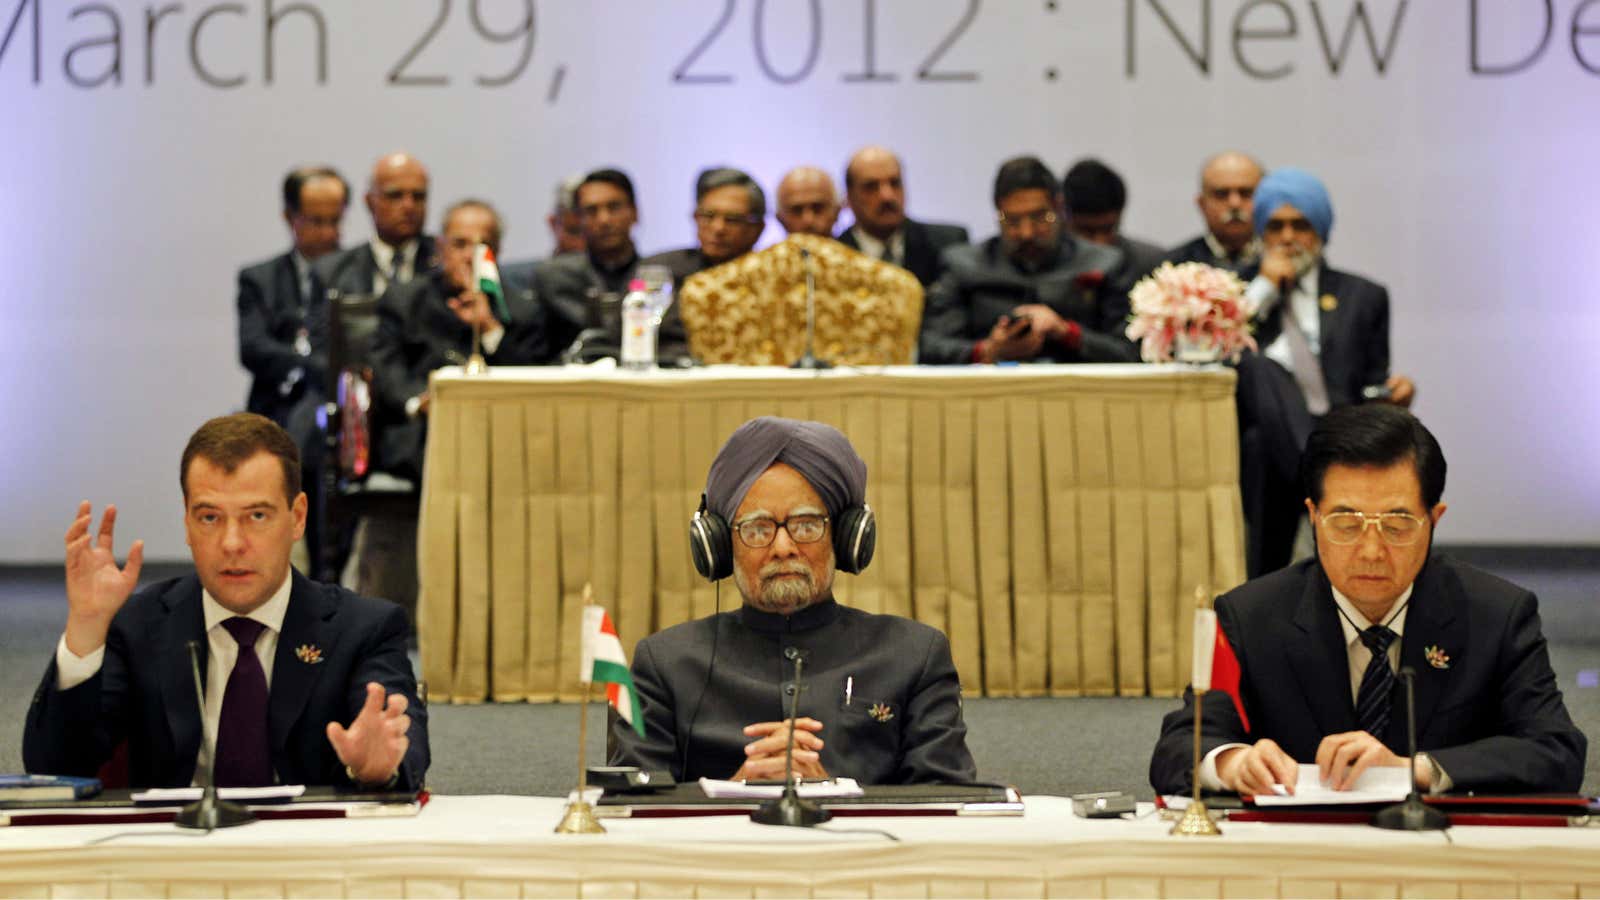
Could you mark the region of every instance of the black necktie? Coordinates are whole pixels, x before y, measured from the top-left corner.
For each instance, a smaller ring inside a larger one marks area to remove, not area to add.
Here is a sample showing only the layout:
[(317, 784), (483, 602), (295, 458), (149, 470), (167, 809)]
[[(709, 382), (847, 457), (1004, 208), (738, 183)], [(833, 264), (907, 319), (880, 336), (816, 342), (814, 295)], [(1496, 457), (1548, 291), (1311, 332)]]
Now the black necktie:
[(1373, 654), (1363, 675), (1358, 691), (1356, 709), (1360, 728), (1381, 741), (1390, 719), (1392, 691), (1395, 681), (1395, 675), (1389, 664), (1387, 651), (1397, 634), (1384, 625), (1373, 625), (1360, 634), (1360, 640)]
[(239, 645), (238, 656), (225, 686), (216, 740), (215, 778), (217, 786), (264, 786), (273, 783), (267, 720), (268, 688), (262, 665), (255, 651), (254, 643), (266, 626), (260, 622), (242, 617), (233, 617), (221, 623)]

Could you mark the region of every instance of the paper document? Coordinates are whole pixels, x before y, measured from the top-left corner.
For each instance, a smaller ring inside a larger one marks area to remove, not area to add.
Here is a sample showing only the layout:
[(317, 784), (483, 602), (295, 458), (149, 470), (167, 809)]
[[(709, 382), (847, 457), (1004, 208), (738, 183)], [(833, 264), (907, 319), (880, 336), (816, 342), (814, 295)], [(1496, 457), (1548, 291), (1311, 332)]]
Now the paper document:
[[(783, 793), (783, 785), (765, 784), (759, 785), (736, 781), (701, 778), (699, 782), (707, 797), (715, 799), (769, 799), (781, 797)], [(799, 797), (812, 799), (821, 798), (860, 797), (865, 793), (854, 778), (839, 778), (815, 782), (803, 781), (796, 787)]]
[(1272, 807), (1393, 802), (1402, 800), (1411, 792), (1411, 769), (1407, 766), (1372, 767), (1366, 770), (1351, 789), (1336, 791), (1324, 786), (1320, 780), (1318, 768), (1316, 764), (1301, 764), (1294, 795), (1287, 795), (1281, 785), (1275, 785), (1276, 794), (1257, 794), (1252, 799), (1257, 807)]
[[(286, 801), (303, 795), (306, 789), (305, 785), (273, 785), (260, 787), (222, 787), (217, 790), (218, 798), (222, 800), (256, 802)], [(152, 789), (134, 793), (131, 798), (136, 803), (186, 803), (201, 800), (203, 789), (199, 787)]]

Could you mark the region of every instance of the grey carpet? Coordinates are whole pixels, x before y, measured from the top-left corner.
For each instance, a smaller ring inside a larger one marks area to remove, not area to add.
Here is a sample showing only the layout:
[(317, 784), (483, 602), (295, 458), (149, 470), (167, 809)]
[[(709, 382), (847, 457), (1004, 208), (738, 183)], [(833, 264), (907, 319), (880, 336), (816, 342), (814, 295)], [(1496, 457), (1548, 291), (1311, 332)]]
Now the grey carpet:
[[(1010, 782), (1026, 793), (1062, 794), (1118, 788), (1148, 798), (1147, 761), (1162, 715), (1176, 707), (1176, 700), (1153, 698), (1106, 698), (1102, 699), (969, 699), (965, 705), (970, 744), (982, 778)], [(575, 705), (490, 704), (479, 706), (433, 706), (431, 736), (434, 762), (428, 778), (435, 792), (455, 794), (563, 794), (575, 784), (578, 710)], [(1600, 551), (1465, 551), (1456, 553), (1537, 591), (1556, 672), (1575, 722), (1591, 737), (1600, 736), (1600, 603)], [(65, 607), (59, 568), (0, 568), (0, 684), (0, 773), (21, 771), (21, 724), (30, 698), (64, 623)], [(598, 763), (603, 752), (604, 708), (594, 704), (590, 710), (590, 761)], [(1590, 751), (1584, 791), (1600, 793), (1600, 751)], [(185, 571), (185, 566), (147, 567), (146, 582)]]

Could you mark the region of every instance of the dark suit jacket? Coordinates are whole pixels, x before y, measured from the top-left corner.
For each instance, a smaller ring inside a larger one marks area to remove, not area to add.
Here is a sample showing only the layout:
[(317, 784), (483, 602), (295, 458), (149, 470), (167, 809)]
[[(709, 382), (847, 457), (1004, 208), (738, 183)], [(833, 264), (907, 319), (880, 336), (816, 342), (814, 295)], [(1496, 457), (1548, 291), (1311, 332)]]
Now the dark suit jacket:
[(1213, 253), (1205, 235), (1201, 234), (1166, 253), (1163, 259), (1176, 265), (1186, 262), (1198, 262), (1238, 273), (1243, 270), (1258, 266), (1259, 260), (1255, 258), (1233, 261), (1219, 257)]
[(1119, 235), (1115, 244), (1123, 253), (1125, 261), (1121, 279), (1130, 287), (1159, 267), (1165, 259), (1166, 253), (1161, 247), (1148, 242)]
[[(1416, 579), (1402, 638), (1399, 665), (1414, 668), (1418, 750), (1430, 753), (1453, 781), (1453, 789), (1502, 792), (1577, 792), (1584, 776), (1586, 740), (1570, 719), (1550, 665), (1533, 594), (1487, 573), (1441, 556), (1432, 556)], [(1246, 735), (1229, 697), (1220, 690), (1205, 694), (1202, 754), (1224, 743), (1272, 739), (1299, 763), (1313, 762), (1319, 742), (1327, 735), (1359, 730), (1353, 703), (1345, 642), (1329, 581), (1316, 560), (1308, 560), (1247, 583), (1215, 601), (1219, 623), (1239, 659), (1242, 672), (1240, 690), (1252, 730)], [(1187, 793), (1191, 784), (1193, 716), (1191, 692), (1183, 709), (1165, 716), (1150, 767), (1151, 784), (1161, 793)], [(1396, 690), (1389, 730), (1379, 738), (1398, 755), (1408, 752), (1402, 690)], [(1447, 667), (1432, 666), (1424, 654), (1433, 646), (1448, 656)]]
[[(415, 480), (420, 478), (425, 438), (425, 416), (409, 419), (405, 413), (406, 400), (427, 391), (429, 373), (443, 366), (464, 364), (472, 350), (472, 329), (461, 321), (447, 305), (449, 290), (442, 272), (436, 270), (386, 291), (378, 306), (379, 321), (371, 356), (374, 372), (373, 401), (376, 412), (375, 428), (382, 432), (376, 439), (378, 458), (375, 468)], [(511, 318), (495, 351), (484, 355), (490, 365), (535, 365), (549, 362), (552, 356), (544, 316), (530, 293), (505, 287), (505, 301)]]
[(784, 617), (748, 607), (677, 625), (643, 639), (635, 650), (632, 672), (645, 723), (645, 739), (618, 718), (613, 724), (612, 763), (671, 772), (679, 780), (731, 777), (744, 761), (744, 725), (786, 719), (794, 666), (785, 653), (791, 647), (806, 653), (799, 712), (823, 722), (821, 762), (830, 775), (853, 777), (865, 784), (967, 782), (975, 779), (975, 766), (966, 746), (958, 678), (945, 636), (934, 628), (902, 617), (870, 614), (829, 601)]
[(1047, 343), (1039, 359), (1063, 362), (1137, 362), (1138, 348), (1124, 336), (1129, 309), (1123, 256), (1116, 248), (1079, 241), (1063, 235), (1060, 253), (1054, 261), (1035, 273), (1022, 270), (1005, 254), (998, 236), (978, 245), (953, 246), (943, 254), (949, 269), (927, 293), (919, 345), (919, 362), (930, 364), (968, 364), (976, 342), (986, 337), (999, 317), (1024, 304), (1042, 303), (1083, 328), (1083, 344), (1076, 352)]
[[(377, 273), (377, 265), (372, 253), (370, 241), (330, 254), (316, 261), (312, 268), (313, 293), (325, 297), (328, 290), (337, 290), (342, 295), (369, 295), (373, 293), (374, 278)], [(425, 276), (437, 263), (435, 239), (429, 235), (421, 235), (413, 268), (413, 280)]]
[[(1332, 296), (1334, 303), (1319, 302), (1320, 359), (1331, 405), (1335, 407), (1361, 402), (1363, 386), (1384, 383), (1390, 374), (1389, 323), (1389, 296), (1385, 287), (1361, 276), (1333, 269), (1323, 264), (1318, 275), (1319, 300)], [(1283, 303), (1279, 301), (1258, 325), (1255, 336), (1258, 346), (1266, 348), (1282, 333)], [(1258, 267), (1251, 267), (1245, 280), (1253, 278)]]
[[(311, 356), (301, 356), (295, 345), (301, 328), (307, 329), (309, 339), (312, 321), (324, 307), (321, 292), (312, 291), (309, 304), (301, 296), (298, 276), (290, 252), (240, 270), (238, 278), (237, 310), (240, 362), (253, 375), (246, 410), (266, 416), (289, 430), (303, 450), (309, 446), (315, 406), (320, 403), (326, 375), (326, 347), (313, 344)], [(281, 389), (287, 382), (292, 385), (287, 395)]]
[[(920, 222), (907, 218), (903, 225), (905, 240), (903, 268), (911, 272), (925, 288), (931, 285), (943, 274), (945, 267), (942, 256), (947, 247), (965, 245), (971, 242), (966, 228), (958, 225)], [(842, 231), (837, 238), (841, 243), (860, 252), (860, 247), (852, 228)]]
[[(135, 593), (113, 619), (101, 670), (87, 681), (66, 691), (56, 690), (57, 674), (53, 656), (28, 710), (24, 729), (23, 760), (28, 772), (92, 776), (122, 741), (127, 740), (132, 787), (174, 787), (191, 785), (201, 740), (201, 719), (186, 642), (193, 640), (207, 653), (200, 581), (193, 574), (149, 586)], [(331, 720), (348, 726), (363, 705), (369, 680), (407, 697), (410, 745), (401, 767), (397, 790), (420, 789), (429, 761), (426, 709), (419, 704), (408, 654), (406, 613), (393, 603), (362, 597), (338, 587), (311, 581), (294, 571), (290, 598), (274, 657), (269, 700), (269, 729), (273, 767), (280, 784), (352, 786), (324, 730)], [(321, 649), (321, 662), (309, 665), (295, 654), (302, 645)]]

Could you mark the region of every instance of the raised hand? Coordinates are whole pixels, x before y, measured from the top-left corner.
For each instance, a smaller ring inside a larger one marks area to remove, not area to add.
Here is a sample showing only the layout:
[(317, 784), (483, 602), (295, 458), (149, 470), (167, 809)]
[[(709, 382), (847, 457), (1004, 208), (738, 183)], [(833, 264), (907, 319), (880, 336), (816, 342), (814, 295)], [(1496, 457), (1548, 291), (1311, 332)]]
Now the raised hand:
[(385, 696), (384, 686), (370, 681), (366, 686), (366, 699), (361, 710), (347, 729), (335, 721), (327, 723), (326, 734), (340, 760), (354, 773), (356, 781), (362, 785), (380, 785), (386, 783), (397, 772), (409, 746), (408, 731), (411, 719), (405, 714), (408, 704), (406, 696), (398, 693)]
[(136, 587), (142, 565), (143, 541), (135, 541), (130, 548), (125, 565), (119, 569), (113, 550), (113, 538), (116, 515), (115, 505), (107, 505), (97, 533), (91, 535), (92, 505), (86, 500), (79, 504), (76, 517), (65, 535), (65, 568), (68, 609), (66, 640), (68, 649), (77, 656), (86, 656), (104, 645), (111, 620)]

